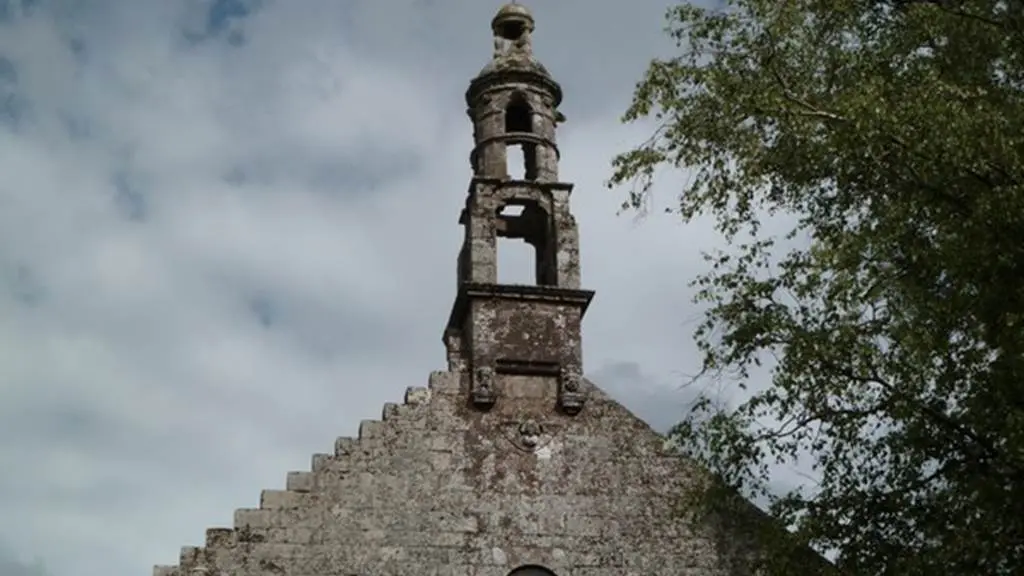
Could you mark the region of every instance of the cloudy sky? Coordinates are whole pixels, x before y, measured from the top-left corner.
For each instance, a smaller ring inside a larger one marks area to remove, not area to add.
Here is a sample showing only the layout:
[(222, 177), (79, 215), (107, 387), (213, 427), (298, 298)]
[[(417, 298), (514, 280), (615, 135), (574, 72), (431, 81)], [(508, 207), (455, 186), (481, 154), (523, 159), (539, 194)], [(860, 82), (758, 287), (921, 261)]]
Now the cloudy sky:
[[(454, 293), (455, 259), (462, 231), (456, 223), (468, 180), (471, 130), (461, 97), (469, 80), (491, 57), (489, 21), (500, 2), (494, 0), (0, 0), (0, 468), (0, 576), (36, 575), (39, 561), (52, 576), (149, 574), (153, 564), (175, 563), (180, 545), (202, 544), (205, 527), (230, 525), (234, 508), (256, 506), (260, 489), (282, 487), (286, 471), (308, 469), (311, 453), (330, 451), (336, 436), (355, 434), (358, 424), (445, 365), (440, 336)], [(598, 291), (585, 323), (587, 373), (659, 429), (679, 419), (687, 396), (678, 386), (699, 364), (689, 337), (696, 315), (686, 282), (703, 267), (698, 251), (718, 242), (705, 225), (685, 225), (658, 213), (641, 221), (616, 214), (623, 193), (603, 188), (612, 156), (647, 137), (651, 126), (621, 126), (618, 120), (649, 58), (672, 49), (661, 32), (667, 0), (534, 0), (536, 52), (565, 88), (562, 176), (577, 184), (573, 205), (581, 228), (584, 286)], [(503, 280), (523, 279), (529, 266), (524, 246), (501, 253)], [(671, 201), (679, 176), (664, 178), (655, 200)]]

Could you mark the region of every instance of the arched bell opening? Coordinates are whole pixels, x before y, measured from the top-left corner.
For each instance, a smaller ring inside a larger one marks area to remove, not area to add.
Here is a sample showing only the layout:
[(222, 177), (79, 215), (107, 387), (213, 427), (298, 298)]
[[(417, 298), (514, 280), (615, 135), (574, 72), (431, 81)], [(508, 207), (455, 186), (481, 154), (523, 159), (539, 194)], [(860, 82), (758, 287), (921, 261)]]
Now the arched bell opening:
[[(538, 202), (530, 200), (512, 200), (500, 207), (495, 214), (496, 222), (495, 226), (497, 247), (498, 282), (505, 284), (529, 284), (541, 286), (551, 286), (557, 284), (557, 269), (555, 261), (553, 230), (551, 216)], [(521, 272), (532, 267), (532, 275), (521, 274)], [(532, 246), (532, 254), (527, 254), (525, 250)], [(521, 239), (525, 245), (514, 242)]]

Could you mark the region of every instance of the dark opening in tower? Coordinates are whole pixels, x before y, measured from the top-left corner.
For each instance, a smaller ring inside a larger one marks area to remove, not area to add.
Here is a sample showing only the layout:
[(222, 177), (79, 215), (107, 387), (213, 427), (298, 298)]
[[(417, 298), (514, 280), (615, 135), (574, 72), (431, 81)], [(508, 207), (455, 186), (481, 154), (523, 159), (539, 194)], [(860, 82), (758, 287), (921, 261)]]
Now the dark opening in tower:
[[(513, 179), (528, 180), (534, 180), (538, 177), (537, 146), (531, 141), (525, 141), (517, 142), (513, 140), (508, 142), (508, 173)], [(510, 100), (505, 112), (505, 134), (523, 133), (533, 134), (533, 113), (523, 94), (515, 94)]]
[(522, 95), (516, 93), (511, 99), (506, 109), (505, 118), (505, 132), (510, 133), (514, 132), (533, 133), (532, 120), (532, 110)]
[(514, 21), (506, 21), (500, 25), (497, 31), (500, 37), (513, 42), (520, 39), (526, 33), (526, 24), (521, 21)]

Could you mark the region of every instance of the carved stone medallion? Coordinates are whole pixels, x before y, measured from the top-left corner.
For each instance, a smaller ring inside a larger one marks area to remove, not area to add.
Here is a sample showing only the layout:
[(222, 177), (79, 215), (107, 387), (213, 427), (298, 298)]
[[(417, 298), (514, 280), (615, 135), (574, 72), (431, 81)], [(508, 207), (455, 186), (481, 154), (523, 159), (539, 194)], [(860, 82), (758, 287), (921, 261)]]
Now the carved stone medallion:
[(531, 418), (524, 418), (505, 422), (502, 426), (504, 435), (509, 442), (518, 449), (525, 452), (533, 452), (547, 445), (552, 439), (556, 426), (548, 423), (543, 423)]

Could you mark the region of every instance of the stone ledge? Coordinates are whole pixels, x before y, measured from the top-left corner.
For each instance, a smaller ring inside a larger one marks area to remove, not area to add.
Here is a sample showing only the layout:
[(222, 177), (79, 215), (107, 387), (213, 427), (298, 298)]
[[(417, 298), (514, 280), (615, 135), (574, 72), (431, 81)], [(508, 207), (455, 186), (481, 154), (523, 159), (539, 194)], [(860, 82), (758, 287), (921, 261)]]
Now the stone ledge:
[(260, 497), (260, 509), (266, 510), (293, 509), (299, 508), (310, 502), (310, 496), (308, 493), (285, 490), (262, 490)]
[(206, 548), (224, 548), (233, 546), (236, 542), (236, 533), (234, 529), (230, 528), (207, 528), (205, 536)]
[(360, 422), (358, 434), (359, 440), (381, 438), (386, 430), (383, 422), (376, 420), (371, 420), (367, 419)]
[(158, 565), (153, 568), (152, 576), (179, 576), (180, 574), (178, 566)]
[(288, 473), (286, 480), (286, 489), (291, 491), (303, 493), (312, 491), (315, 486), (315, 476), (312, 472), (298, 471), (293, 471)]
[(591, 290), (586, 290), (548, 286), (467, 282), (461, 282), (458, 288), (458, 293), (452, 308), (447, 325), (447, 329), (460, 329), (468, 312), (471, 301), (477, 299), (502, 300), (512, 300), (534, 304), (546, 304), (579, 307), (581, 319), (596, 293)]
[(328, 466), (334, 455), (318, 453), (311, 456), (311, 471), (314, 473)]
[(411, 406), (415, 406), (423, 404), (427, 404), (430, 400), (430, 389), (427, 387), (407, 387), (404, 397), (404, 404)]

